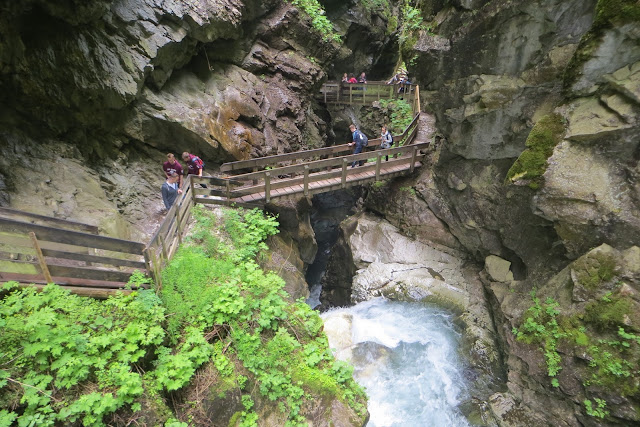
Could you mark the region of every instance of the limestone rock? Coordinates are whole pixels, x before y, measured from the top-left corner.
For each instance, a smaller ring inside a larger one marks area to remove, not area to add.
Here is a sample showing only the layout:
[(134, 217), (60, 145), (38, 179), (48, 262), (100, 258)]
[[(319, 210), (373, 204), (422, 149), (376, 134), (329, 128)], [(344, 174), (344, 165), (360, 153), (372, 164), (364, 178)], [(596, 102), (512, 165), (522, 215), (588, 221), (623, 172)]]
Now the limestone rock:
[(514, 279), (513, 274), (510, 270), (511, 263), (499, 257), (493, 255), (489, 255), (485, 260), (485, 269), (489, 275), (494, 281), (503, 282), (512, 282)]

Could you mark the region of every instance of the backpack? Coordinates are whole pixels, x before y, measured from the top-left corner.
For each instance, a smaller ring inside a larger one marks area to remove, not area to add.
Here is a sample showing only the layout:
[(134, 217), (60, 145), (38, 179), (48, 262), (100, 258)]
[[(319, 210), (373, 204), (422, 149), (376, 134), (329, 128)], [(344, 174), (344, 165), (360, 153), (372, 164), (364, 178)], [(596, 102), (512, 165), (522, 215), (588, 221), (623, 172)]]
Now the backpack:
[(199, 169), (203, 169), (205, 164), (204, 163), (198, 156), (192, 156), (190, 160), (193, 161), (194, 166), (198, 168)]
[(391, 148), (391, 147), (393, 144), (393, 136), (392, 136), (389, 131), (388, 133), (390, 141), (391, 142), (387, 141), (387, 138), (384, 139), (381, 143), (380, 147), (383, 149)]
[(368, 139), (366, 135), (365, 135), (360, 131), (358, 131), (358, 136), (357, 136), (363, 147), (367, 147), (368, 145)]

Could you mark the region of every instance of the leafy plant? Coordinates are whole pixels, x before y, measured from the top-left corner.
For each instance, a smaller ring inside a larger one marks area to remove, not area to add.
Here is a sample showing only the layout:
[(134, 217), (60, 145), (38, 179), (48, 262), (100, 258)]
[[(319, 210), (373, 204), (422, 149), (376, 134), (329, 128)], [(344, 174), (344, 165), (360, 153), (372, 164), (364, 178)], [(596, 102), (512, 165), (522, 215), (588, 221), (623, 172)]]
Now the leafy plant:
[(341, 42), (341, 38), (334, 30), (333, 25), (325, 15), (325, 11), (317, 0), (289, 0), (292, 4), (301, 10), (310, 17), (313, 28), (320, 33), (324, 41), (332, 41)]

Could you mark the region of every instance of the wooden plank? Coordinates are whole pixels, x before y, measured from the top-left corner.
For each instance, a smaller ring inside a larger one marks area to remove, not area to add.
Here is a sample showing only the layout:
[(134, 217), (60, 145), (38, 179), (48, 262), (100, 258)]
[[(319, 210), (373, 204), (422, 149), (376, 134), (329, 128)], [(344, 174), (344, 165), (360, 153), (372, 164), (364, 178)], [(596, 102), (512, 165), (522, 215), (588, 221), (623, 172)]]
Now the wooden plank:
[(98, 227), (82, 223), (36, 214), (3, 207), (0, 207), (0, 217), (20, 221), (63, 229), (79, 231), (94, 234), (98, 234)]
[(101, 280), (105, 281), (122, 282), (126, 283), (132, 273), (113, 270), (89, 268), (53, 265), (49, 265), (49, 270), (52, 276), (82, 279)]
[(36, 263), (27, 261), (19, 260), (4, 260), (0, 259), (0, 272), (6, 273), (29, 274), (44, 278), (38, 268)]
[[(29, 239), (26, 234), (20, 234), (8, 232), (0, 232), (0, 245), (8, 252), (13, 252), (36, 255)], [(87, 247), (63, 244), (55, 242), (50, 242), (40, 241), (39, 243), (42, 250), (47, 249), (60, 250), (77, 253), (87, 253)]]
[(145, 262), (130, 260), (99, 256), (87, 254), (81, 254), (52, 250), (42, 250), (44, 256), (54, 258), (89, 262), (93, 263), (135, 268), (144, 270), (146, 267)]
[[(52, 278), (54, 283), (63, 286), (91, 287), (109, 289), (116, 289), (125, 287), (128, 282), (118, 281), (95, 280), (69, 277), (61, 277), (53, 276)], [(0, 282), (12, 281), (16, 281), (20, 283), (25, 283), (46, 284), (44, 280), (40, 275), (22, 274), (0, 272)], [(149, 288), (146, 285), (140, 288)]]
[(141, 254), (144, 247), (142, 243), (95, 235), (69, 230), (61, 230), (36, 224), (29, 224), (14, 220), (4, 218), (0, 218), (0, 230), (12, 232), (20, 232), (27, 233), (33, 231), (39, 240), (44, 241), (51, 241), (68, 244), (79, 245), (118, 252)]

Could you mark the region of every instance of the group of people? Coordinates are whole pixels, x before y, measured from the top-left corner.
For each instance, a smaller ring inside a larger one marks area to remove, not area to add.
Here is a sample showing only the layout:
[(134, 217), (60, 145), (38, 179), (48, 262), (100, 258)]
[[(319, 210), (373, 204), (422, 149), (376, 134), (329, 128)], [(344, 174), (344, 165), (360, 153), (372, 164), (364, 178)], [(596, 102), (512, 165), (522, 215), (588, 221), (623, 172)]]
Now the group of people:
[(398, 93), (404, 93), (405, 91), (405, 85), (411, 85), (411, 83), (409, 79), (408, 80), (408, 75), (404, 72), (397, 72), (388, 82), (387, 80), (386, 84), (389, 85), (393, 84), (398, 86), (397, 94)]
[(161, 188), (162, 198), (166, 209), (169, 210), (174, 203), (178, 195), (183, 193), (183, 175), (196, 175), (201, 177), (203, 173), (204, 163), (199, 157), (184, 151), (181, 156), (187, 168), (186, 171), (171, 152), (167, 154), (167, 161), (164, 162), (162, 168), (165, 175), (166, 179)]
[(353, 73), (350, 74), (344, 73), (342, 79), (342, 83), (361, 83), (366, 84), (367, 82), (366, 76), (365, 72), (362, 72), (357, 79)]
[[(368, 144), (368, 139), (365, 134), (356, 128), (355, 124), (351, 124), (349, 128), (352, 135), (352, 141), (347, 145), (354, 146), (354, 150), (353, 154), (361, 153)], [(393, 144), (393, 137), (385, 124), (381, 128), (381, 143), (380, 148), (383, 149), (391, 148)], [(357, 161), (352, 161), (351, 168), (358, 166), (362, 166), (366, 160), (361, 160)], [(384, 161), (388, 161), (389, 158), (387, 154)]]

